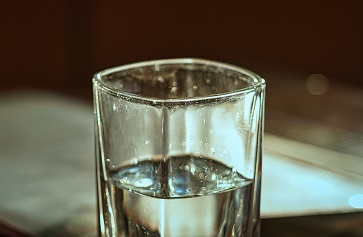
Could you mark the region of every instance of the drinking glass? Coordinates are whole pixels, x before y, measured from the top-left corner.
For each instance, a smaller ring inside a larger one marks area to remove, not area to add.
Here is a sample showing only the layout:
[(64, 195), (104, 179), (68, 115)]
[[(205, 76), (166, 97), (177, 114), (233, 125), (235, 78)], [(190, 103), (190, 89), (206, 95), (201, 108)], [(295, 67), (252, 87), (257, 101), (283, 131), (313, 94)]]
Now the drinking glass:
[(98, 73), (93, 77), (94, 96), (99, 217), (99, 235), (104, 237), (135, 236), (189, 236), (259, 236), (260, 214), (260, 192), (265, 82), (256, 74), (240, 67), (218, 62), (200, 59), (167, 59), (132, 64), (113, 68)]

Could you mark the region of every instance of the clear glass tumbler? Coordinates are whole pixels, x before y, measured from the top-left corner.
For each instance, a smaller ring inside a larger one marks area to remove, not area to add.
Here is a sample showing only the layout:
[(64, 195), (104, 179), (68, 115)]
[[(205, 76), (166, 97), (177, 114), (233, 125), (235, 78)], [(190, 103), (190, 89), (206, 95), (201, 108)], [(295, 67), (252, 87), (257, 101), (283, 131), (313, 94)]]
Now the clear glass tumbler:
[(265, 82), (257, 75), (242, 68), (222, 63), (200, 59), (169, 59), (137, 63), (108, 69), (95, 75), (93, 80), (96, 136), (99, 218), (99, 235), (104, 237), (137, 236), (183, 236), (188, 237), (199, 236), (259, 236), (259, 225), (260, 191)]

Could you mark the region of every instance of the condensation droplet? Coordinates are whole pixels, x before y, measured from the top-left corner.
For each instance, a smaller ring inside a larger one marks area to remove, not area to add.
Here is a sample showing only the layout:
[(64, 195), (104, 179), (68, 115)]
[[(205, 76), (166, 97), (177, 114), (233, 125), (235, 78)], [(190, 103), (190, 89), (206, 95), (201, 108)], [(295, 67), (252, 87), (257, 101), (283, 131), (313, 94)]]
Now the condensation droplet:
[(241, 114), (239, 113), (241, 112), (237, 112), (236, 115), (236, 119), (239, 119)]
[(160, 65), (159, 64), (155, 64), (155, 71), (160, 71)]
[(210, 84), (210, 82), (211, 82), (209, 78), (206, 79), (206, 84)]
[(138, 158), (134, 158), (133, 161), (134, 166), (135, 165), (138, 164), (139, 160), (138, 162)]
[(206, 119), (205, 120), (204, 118), (203, 123), (206, 123)]
[(212, 155), (214, 155), (216, 151), (216, 150), (213, 146), (210, 151), (211, 151)]
[(149, 142), (151, 141), (147, 140), (145, 141), (145, 145), (147, 145), (151, 143)]
[(175, 87), (172, 87), (170, 92), (174, 94), (177, 93), (177, 87), (173, 86)]
[(107, 162), (110, 162), (110, 159), (106, 159)]
[(116, 111), (117, 107), (117, 105), (115, 104), (113, 104), (113, 111)]
[(193, 90), (197, 90), (198, 88), (199, 87), (195, 85), (191, 88), (193, 88)]
[(158, 76), (157, 80), (161, 83), (164, 83), (165, 81), (163, 77), (162, 76)]

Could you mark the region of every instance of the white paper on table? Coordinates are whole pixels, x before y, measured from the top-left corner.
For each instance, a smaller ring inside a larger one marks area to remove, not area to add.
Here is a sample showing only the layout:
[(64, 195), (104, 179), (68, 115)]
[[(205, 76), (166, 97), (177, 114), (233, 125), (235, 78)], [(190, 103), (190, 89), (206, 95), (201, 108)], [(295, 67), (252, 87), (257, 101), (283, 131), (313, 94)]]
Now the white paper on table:
[(360, 211), (353, 207), (352, 199), (363, 193), (363, 176), (360, 176), (359, 171), (363, 172), (363, 159), (359, 157), (349, 156), (321, 148), (281, 138), (270, 134), (265, 134), (265, 148), (263, 160), (261, 211), (263, 217), (306, 215)]

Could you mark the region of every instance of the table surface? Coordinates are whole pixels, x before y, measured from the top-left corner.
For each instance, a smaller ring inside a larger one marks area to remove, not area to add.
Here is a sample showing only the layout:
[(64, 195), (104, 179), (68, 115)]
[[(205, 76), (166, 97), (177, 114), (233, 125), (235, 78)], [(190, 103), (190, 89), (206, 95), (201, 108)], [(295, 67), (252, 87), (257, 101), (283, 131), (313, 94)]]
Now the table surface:
[[(58, 227), (67, 230), (70, 236), (83, 236), (94, 231), (96, 224), (96, 207), (93, 114), (92, 105), (76, 99), (44, 91), (28, 91), (24, 90), (0, 95), (0, 171), (1, 175), (0, 186), (3, 190), (0, 194), (0, 219), (41, 236)], [(360, 211), (352, 207), (352, 197), (363, 192), (362, 177), (351, 171), (363, 169), (362, 163), (355, 156), (341, 154), (317, 147), (290, 140), (270, 134), (266, 134), (263, 164), (261, 212), (263, 218), (290, 217), (334, 213), (348, 213)], [(342, 157), (346, 160), (344, 170), (331, 164), (324, 157)], [(306, 158), (306, 153), (313, 155)]]

